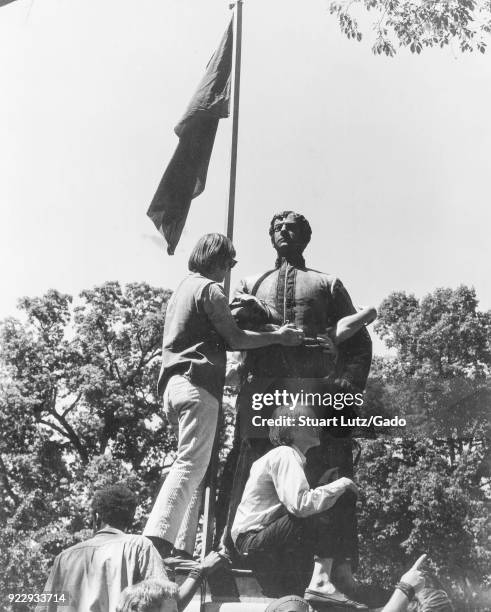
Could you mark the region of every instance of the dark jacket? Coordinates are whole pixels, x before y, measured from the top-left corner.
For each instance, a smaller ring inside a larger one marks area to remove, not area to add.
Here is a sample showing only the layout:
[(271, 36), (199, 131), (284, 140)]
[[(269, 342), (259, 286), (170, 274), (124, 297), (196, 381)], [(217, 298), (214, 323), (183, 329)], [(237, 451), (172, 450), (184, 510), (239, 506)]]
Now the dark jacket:
[[(280, 267), (265, 274), (249, 277), (240, 282), (236, 295), (243, 293), (254, 295), (263, 302), (270, 314), (267, 322), (279, 324), (289, 322), (304, 330), (306, 337), (314, 337), (318, 334), (323, 333), (343, 317), (356, 312), (348, 293), (339, 279), (334, 276), (310, 269), (293, 266), (284, 261)], [(319, 347), (306, 345), (295, 347), (276, 345), (248, 351), (246, 367), (253, 377), (288, 378), (321, 378), (328, 377), (345, 380), (355, 391), (362, 391), (365, 387), (371, 363), (372, 353), (372, 343), (367, 330), (363, 329), (348, 340), (339, 345), (339, 355), (336, 362)]]

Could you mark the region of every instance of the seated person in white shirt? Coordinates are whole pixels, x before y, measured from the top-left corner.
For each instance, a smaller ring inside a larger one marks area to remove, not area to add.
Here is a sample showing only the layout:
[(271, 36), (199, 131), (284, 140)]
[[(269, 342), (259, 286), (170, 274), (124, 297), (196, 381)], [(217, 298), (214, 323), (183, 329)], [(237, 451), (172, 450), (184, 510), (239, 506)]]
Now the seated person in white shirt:
[(319, 445), (319, 427), (298, 424), (300, 416), (316, 417), (314, 410), (308, 406), (297, 405), (294, 409), (284, 406), (276, 408), (272, 418), (283, 417), (279, 426), (270, 427), (270, 439), (275, 447), (254, 463), (232, 526), (231, 535), (240, 556), (248, 561), (265, 595), (272, 597), (281, 597), (288, 594), (296, 594), (313, 603), (323, 603), (367, 611), (366, 605), (351, 600), (330, 581), (331, 570), (337, 558), (344, 558), (349, 538), (342, 533), (347, 513), (354, 512), (353, 498), (359, 494), (356, 485), (348, 478), (344, 477), (311, 489), (304, 473), (305, 454), (309, 449)]

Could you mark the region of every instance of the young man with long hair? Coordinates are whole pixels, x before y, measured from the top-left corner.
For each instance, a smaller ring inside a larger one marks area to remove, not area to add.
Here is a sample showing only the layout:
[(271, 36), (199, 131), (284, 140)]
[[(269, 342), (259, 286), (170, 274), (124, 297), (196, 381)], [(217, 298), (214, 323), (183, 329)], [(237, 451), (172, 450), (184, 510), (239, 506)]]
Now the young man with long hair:
[(235, 250), (230, 238), (213, 232), (200, 238), (189, 258), (189, 273), (178, 286), (168, 304), (164, 329), (162, 353), (162, 365), (159, 378), (158, 389), (163, 395), (164, 412), (178, 438), (177, 456), (162, 486), (147, 522), (144, 532), (154, 543), (164, 557), (169, 555), (174, 547), (174, 554), (190, 558), (193, 554), (201, 501), (203, 480), (210, 460), (216, 429), (225, 376), (226, 350), (258, 348), (278, 343), (287, 346), (299, 345), (303, 339), (303, 332), (288, 324), (273, 331), (257, 332), (239, 329), (232, 316), (227, 299), (221, 285), (228, 270), (235, 266)]

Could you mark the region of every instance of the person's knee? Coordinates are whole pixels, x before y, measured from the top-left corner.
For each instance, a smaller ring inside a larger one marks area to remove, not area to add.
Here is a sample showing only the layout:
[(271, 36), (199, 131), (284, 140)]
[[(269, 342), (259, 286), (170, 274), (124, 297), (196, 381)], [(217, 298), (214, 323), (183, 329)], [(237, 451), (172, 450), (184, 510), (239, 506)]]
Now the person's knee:
[(310, 525), (314, 533), (319, 532), (319, 530), (323, 531), (327, 528), (332, 529), (342, 524), (345, 524), (347, 520), (352, 521), (347, 517), (352, 517), (355, 511), (357, 496), (349, 490), (339, 497), (334, 506), (318, 514), (311, 517)]
[(191, 432), (185, 432), (178, 445), (177, 455), (175, 461), (177, 465), (185, 467), (190, 465), (197, 466), (198, 471), (201, 468), (206, 471), (212, 452), (214, 439), (214, 435), (210, 435), (197, 427)]
[(206, 456), (198, 456), (188, 453), (180, 455), (178, 454), (172, 466), (171, 470), (192, 477), (193, 480), (200, 481), (202, 480), (206, 472), (210, 458), (210, 453)]

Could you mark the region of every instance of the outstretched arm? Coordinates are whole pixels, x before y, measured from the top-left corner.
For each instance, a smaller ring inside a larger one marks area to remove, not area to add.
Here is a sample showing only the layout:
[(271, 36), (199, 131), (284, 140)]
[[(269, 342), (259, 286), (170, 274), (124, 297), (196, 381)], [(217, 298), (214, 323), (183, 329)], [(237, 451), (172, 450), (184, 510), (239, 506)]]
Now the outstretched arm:
[(330, 483), (311, 489), (302, 467), (294, 457), (291, 451), (284, 450), (270, 459), (269, 468), (271, 477), (279, 500), (285, 507), (289, 513), (299, 517), (305, 517), (319, 513), (332, 507), (343, 493), (351, 491), (358, 496), (358, 490), (353, 481), (345, 477), (340, 478)]
[[(336, 375), (339, 382), (345, 386), (359, 390), (364, 390), (371, 364), (372, 352), (372, 345), (370, 337), (364, 326), (351, 337), (340, 344)], [(331, 286), (331, 292), (333, 303), (333, 309), (336, 320), (337, 321), (347, 316), (356, 314), (356, 310), (353, 305), (350, 296), (339, 279), (335, 279)]]
[(347, 340), (355, 335), (359, 331), (363, 329), (367, 325), (373, 322), (377, 316), (377, 310), (373, 307), (365, 307), (354, 314), (346, 316), (339, 320), (334, 331), (334, 341), (336, 345)]
[(224, 557), (215, 551), (211, 551), (196, 568), (191, 570), (187, 577), (179, 588), (177, 599), (178, 612), (182, 612), (187, 606), (202, 583), (203, 579), (221, 566), (225, 565)]
[(425, 585), (425, 581), (424, 576), (419, 569), (426, 559), (426, 555), (422, 555), (416, 562), (411, 569), (402, 576), (399, 584), (402, 587), (396, 586), (394, 592), (389, 601), (382, 610), (382, 612), (406, 612), (409, 603), (411, 599), (408, 595), (408, 591), (412, 590), (412, 594), (419, 592)]

